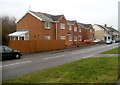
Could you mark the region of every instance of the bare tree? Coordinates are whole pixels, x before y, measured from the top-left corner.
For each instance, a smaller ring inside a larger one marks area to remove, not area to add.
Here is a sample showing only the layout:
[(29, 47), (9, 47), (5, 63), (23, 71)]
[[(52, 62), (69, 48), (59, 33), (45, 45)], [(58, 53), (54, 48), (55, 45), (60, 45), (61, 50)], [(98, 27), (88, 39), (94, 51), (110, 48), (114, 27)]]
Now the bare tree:
[(2, 17), (0, 17), (0, 20), (2, 20), (2, 43), (3, 45), (7, 45), (9, 40), (8, 34), (12, 33), (12, 32), (16, 31), (16, 22), (15, 24), (16, 19), (14, 17), (4, 16)]

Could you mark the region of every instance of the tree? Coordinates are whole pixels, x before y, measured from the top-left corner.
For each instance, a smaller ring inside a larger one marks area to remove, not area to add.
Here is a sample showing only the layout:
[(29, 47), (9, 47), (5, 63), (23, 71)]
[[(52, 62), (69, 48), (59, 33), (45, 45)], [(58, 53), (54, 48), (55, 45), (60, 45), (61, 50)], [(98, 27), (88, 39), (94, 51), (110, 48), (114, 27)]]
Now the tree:
[[(14, 17), (4, 16), (2, 17), (0, 17), (0, 22), (2, 19), (2, 45), (7, 45), (9, 40), (8, 34), (9, 34), (16, 31), (16, 22), (15, 24), (16, 19)], [(0, 30), (1, 30), (1, 29), (0, 28)]]

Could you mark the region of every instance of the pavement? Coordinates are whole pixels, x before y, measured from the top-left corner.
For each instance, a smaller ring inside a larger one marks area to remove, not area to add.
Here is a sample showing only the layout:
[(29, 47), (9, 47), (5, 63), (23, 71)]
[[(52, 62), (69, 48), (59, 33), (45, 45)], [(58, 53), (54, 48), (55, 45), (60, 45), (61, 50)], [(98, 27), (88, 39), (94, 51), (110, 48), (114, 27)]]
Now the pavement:
[[(77, 50), (82, 49), (89, 48), (97, 46), (100, 46), (101, 44), (100, 45), (98, 44), (95, 45), (87, 46), (72, 48), (67, 48), (58, 50), (50, 51), (45, 51), (32, 53), (23, 54), (24, 57), (32, 57), (34, 55), (46, 55), (51, 54), (64, 52)], [(102, 45), (103, 45), (103, 44), (102, 43)]]

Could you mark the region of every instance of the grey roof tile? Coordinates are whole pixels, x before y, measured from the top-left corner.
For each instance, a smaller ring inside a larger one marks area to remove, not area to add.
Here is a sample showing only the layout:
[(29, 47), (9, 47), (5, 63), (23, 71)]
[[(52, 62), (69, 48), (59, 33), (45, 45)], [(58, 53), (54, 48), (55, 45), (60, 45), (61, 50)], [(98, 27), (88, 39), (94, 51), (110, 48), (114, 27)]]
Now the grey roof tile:
[(92, 25), (90, 24), (89, 24), (79, 23), (77, 24), (83, 28), (88, 28)]
[(69, 21), (71, 20), (67, 20), (67, 23), (70, 25), (74, 25), (75, 24), (75, 20)]
[(55, 21), (59, 21), (60, 18), (64, 16), (65, 15), (53, 15), (45, 13), (37, 12), (29, 11), (31, 12), (40, 18), (44, 21), (54, 22)]

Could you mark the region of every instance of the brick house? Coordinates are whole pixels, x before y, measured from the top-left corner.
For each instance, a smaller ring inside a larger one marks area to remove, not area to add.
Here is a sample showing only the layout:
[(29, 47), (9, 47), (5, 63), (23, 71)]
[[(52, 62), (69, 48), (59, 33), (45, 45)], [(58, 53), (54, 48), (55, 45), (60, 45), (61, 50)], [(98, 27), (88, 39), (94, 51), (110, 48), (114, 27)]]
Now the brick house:
[(52, 15), (44, 13), (38, 12), (29, 11), (29, 12), (24, 15), (17, 23), (17, 32), (9, 34), (11, 40), (42, 40), (40, 39), (49, 40), (65, 40), (67, 44), (67, 21), (64, 16), (65, 15)]
[(13, 33), (9, 34), (10, 40), (65, 40), (65, 43), (67, 46), (72, 45), (77, 45), (80, 43), (78, 42), (86, 39), (93, 40), (94, 32), (94, 31), (91, 24), (87, 24), (77, 23), (77, 21), (75, 20), (71, 21), (66, 19), (64, 15), (54, 15), (38, 12), (37, 12), (30, 11), (26, 13), (17, 23), (17, 28), (16, 26), (17, 31)]
[(75, 20), (72, 21), (68, 20), (68, 41), (69, 45), (77, 45), (81, 39), (81, 33), (80, 35), (81, 31), (81, 29), (79, 32), (79, 27), (77, 21)]
[(81, 31), (82, 38), (82, 42), (84, 40), (88, 40), (93, 41), (94, 39), (94, 33), (95, 33), (92, 25), (90, 24), (88, 24), (78, 23), (79, 27), (80, 27), (82, 32)]

